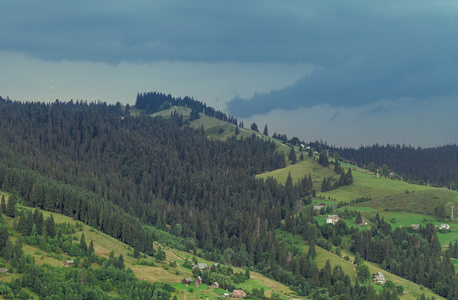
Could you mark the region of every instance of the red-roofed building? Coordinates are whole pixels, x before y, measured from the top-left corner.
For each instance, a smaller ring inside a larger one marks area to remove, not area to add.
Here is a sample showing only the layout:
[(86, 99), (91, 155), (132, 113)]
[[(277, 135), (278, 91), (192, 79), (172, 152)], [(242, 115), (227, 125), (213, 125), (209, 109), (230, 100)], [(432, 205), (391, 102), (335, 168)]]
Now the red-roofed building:
[(231, 298), (244, 298), (248, 295), (242, 290), (234, 290), (230, 295)]

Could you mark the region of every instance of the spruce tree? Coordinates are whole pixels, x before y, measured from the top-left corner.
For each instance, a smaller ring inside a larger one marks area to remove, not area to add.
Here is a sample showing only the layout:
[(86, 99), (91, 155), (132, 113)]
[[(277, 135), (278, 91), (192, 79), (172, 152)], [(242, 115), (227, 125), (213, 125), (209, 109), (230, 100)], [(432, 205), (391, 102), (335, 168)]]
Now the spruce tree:
[(345, 179), (345, 184), (347, 185), (351, 185), (353, 182), (353, 178), (351, 168), (350, 168), (347, 173)]
[(94, 251), (94, 247), (93, 240), (91, 240), (87, 251), (87, 256), (90, 257), (93, 252), (94, 254), (95, 249)]
[(52, 214), (47, 218), (45, 222), (46, 233), (49, 237), (53, 238), (55, 235), (56, 234), (55, 229), (55, 224), (54, 219)]
[(329, 160), (327, 155), (327, 151), (325, 150), (323, 150), (320, 154), (318, 163), (325, 167), (328, 167), (329, 165)]
[(344, 180), (346, 180), (346, 176), (345, 173), (341, 173), (341, 174), (338, 181), (339, 185), (340, 186), (344, 186), (346, 181)]
[(16, 202), (17, 202), (15, 194), (11, 194), (9, 198), (8, 202), (6, 205), (6, 215), (14, 218), (16, 215)]
[(295, 147), (291, 147), (290, 152), (288, 158), (291, 162), (291, 164), (296, 164), (297, 162), (296, 154), (294, 148)]
[(3, 257), (4, 257), (6, 261), (10, 261), (12, 257), (13, 249), (13, 245), (9, 239), (8, 239), (5, 244), (4, 248), (2, 249), (3, 253)]
[(27, 225), (26, 218), (24, 211), (25, 210), (22, 210), (19, 216), (19, 220), (17, 224), (17, 229), (22, 235), (26, 235), (26, 229)]
[(139, 250), (138, 252), (138, 247), (136, 247), (135, 249), (134, 247), (133, 257), (135, 258), (139, 258), (140, 254)]
[(361, 212), (358, 212), (355, 222), (357, 224), (361, 224), (363, 222), (361, 214)]
[(1, 200), (1, 207), (2, 213), (6, 213), (6, 209), (7, 207), (5, 199), (5, 197), (6, 196), (2, 195)]
[(258, 128), (256, 123), (252, 123), (250, 127), (252, 129), (250, 130), (257, 131), (258, 133)]
[(250, 279), (250, 272), (249, 268), (246, 268), (245, 273), (245, 277), (248, 279)]
[(116, 267), (121, 270), (124, 270), (125, 269), (125, 265), (124, 261), (123, 256), (121, 253), (120, 255), (116, 261), (116, 263), (115, 267)]
[(308, 254), (313, 260), (316, 256), (316, 250), (315, 243), (316, 242), (312, 241), (309, 248)]
[(263, 134), (267, 136), (268, 136), (268, 132), (267, 123), (264, 128)]
[(338, 174), (342, 173), (341, 172), (341, 169), (340, 162), (336, 159), (335, 161), (334, 172)]
[(5, 247), (7, 242), (9, 238), (8, 229), (6, 226), (1, 225), (0, 228), (0, 251), (2, 251), (4, 247)]
[(80, 246), (81, 250), (85, 253), (87, 253), (88, 248), (85, 240), (85, 236), (84, 233), (83, 233), (80, 240)]

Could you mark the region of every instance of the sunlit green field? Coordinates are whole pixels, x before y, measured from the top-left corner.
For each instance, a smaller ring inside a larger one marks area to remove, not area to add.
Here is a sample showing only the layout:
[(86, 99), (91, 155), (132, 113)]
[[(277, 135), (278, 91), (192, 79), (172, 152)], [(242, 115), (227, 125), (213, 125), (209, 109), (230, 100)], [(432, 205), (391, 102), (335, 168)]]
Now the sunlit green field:
[[(272, 177), (278, 181), (282, 183), (286, 182), (288, 175), (291, 174), (292, 181), (295, 183), (302, 178), (311, 174), (314, 188), (319, 191), (324, 177), (328, 177), (332, 176), (338, 179), (338, 177), (330, 168), (325, 168), (320, 165), (314, 160), (307, 157), (302, 161), (298, 160), (297, 164), (287, 166), (286, 168), (275, 170), (271, 172), (260, 174), (255, 177), (259, 178), (263, 178)], [(289, 148), (286, 154), (287, 156), (289, 153)], [(303, 154), (306, 156), (306, 153)]]

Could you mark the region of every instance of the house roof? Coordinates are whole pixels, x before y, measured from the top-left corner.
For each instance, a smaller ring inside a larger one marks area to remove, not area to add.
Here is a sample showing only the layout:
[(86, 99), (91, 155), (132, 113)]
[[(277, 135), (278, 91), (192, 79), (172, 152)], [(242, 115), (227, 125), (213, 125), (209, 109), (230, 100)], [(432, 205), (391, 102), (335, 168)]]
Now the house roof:
[(339, 219), (339, 216), (337, 215), (329, 215), (328, 214), (327, 219)]
[(197, 267), (202, 270), (203, 269), (208, 268), (208, 265), (205, 263), (199, 263), (195, 265), (194, 264), (193, 269)]
[(232, 293), (232, 294), (237, 295), (246, 295), (246, 293), (242, 290), (234, 290)]

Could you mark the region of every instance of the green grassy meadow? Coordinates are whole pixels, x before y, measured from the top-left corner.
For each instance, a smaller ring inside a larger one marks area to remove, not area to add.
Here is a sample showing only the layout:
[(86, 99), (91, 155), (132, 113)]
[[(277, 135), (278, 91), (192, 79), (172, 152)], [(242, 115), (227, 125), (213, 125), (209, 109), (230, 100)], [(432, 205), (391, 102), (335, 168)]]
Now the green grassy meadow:
[[(310, 158), (306, 157), (303, 161), (298, 160), (296, 164), (292, 165), (288, 165), (286, 168), (275, 170), (271, 172), (260, 174), (255, 177), (260, 178), (265, 178), (272, 177), (278, 181), (278, 182), (285, 183), (288, 176), (290, 173), (294, 184), (305, 176), (311, 174), (313, 183), (315, 189), (320, 190), (322, 181), (324, 177), (329, 177), (331, 176), (337, 179), (339, 178), (330, 168), (325, 168), (320, 165), (314, 160)], [(289, 148), (286, 154), (286, 156), (289, 152)]]

